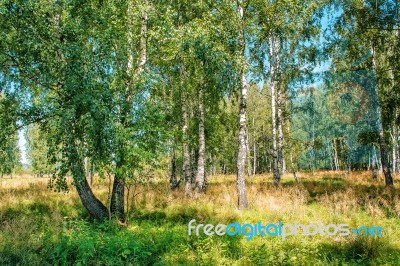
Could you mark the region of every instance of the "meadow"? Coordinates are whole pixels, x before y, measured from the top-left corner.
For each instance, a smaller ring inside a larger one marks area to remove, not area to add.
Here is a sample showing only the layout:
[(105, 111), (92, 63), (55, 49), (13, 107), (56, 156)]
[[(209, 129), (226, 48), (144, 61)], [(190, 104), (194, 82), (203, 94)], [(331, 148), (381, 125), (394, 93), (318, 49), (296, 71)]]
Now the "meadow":
[[(249, 209), (238, 211), (234, 176), (210, 176), (207, 193), (194, 198), (186, 197), (183, 190), (171, 191), (167, 181), (154, 180), (148, 184), (130, 189), (127, 210), (127, 220), (125, 224), (110, 221), (99, 223), (91, 220), (73, 187), (66, 193), (53, 192), (47, 186), (48, 179), (22, 176), (0, 178), (0, 265), (398, 265), (400, 261), (400, 200), (397, 176), (394, 190), (385, 189), (383, 180), (372, 181), (368, 172), (341, 173), (329, 172), (300, 173), (300, 183), (295, 182), (290, 175), (283, 176), (281, 188), (273, 188), (270, 175), (261, 175), (247, 178), (247, 187), (249, 198)], [(244, 236), (188, 236), (187, 227), (190, 219), (196, 219), (196, 223), (228, 223), (237, 221), (243, 223), (269, 222), (301, 223), (305, 224), (316, 223), (346, 223), (351, 226), (378, 225), (383, 228), (384, 236), (290, 236), (284, 240), (278, 237), (255, 237), (248, 242)], [(108, 181), (96, 178), (92, 188), (103, 202), (107, 202), (109, 188)]]
[[(183, 191), (170, 191), (167, 182), (158, 181), (130, 190), (127, 223), (122, 225), (112, 221), (101, 223), (91, 221), (73, 188), (67, 193), (53, 192), (47, 188), (47, 178), (35, 178), (27, 176), (0, 179), (0, 265), (329, 265), (395, 265), (400, 263), (400, 199), (398, 186), (392, 191), (385, 189), (382, 180), (372, 182), (368, 173), (340, 173), (320, 172), (300, 175), (300, 183), (294, 182), (291, 176), (284, 176), (281, 188), (277, 189), (273, 187), (270, 176), (262, 175), (248, 178), (248, 191), (250, 206), (248, 210), (238, 211), (236, 205), (235, 176), (210, 176), (207, 193), (197, 198), (186, 198)], [(351, 226), (368, 225), (378, 225), (384, 228), (384, 236), (377, 237), (355, 236), (340, 237), (318, 236), (291, 236), (284, 240), (277, 237), (255, 237), (248, 242), (243, 236), (188, 236), (187, 225), (191, 219), (196, 219), (197, 223), (228, 223), (236, 221), (244, 223), (258, 222), (315, 223), (347, 223)], [(107, 203), (108, 187), (107, 180), (96, 179), (92, 189), (103, 201)]]

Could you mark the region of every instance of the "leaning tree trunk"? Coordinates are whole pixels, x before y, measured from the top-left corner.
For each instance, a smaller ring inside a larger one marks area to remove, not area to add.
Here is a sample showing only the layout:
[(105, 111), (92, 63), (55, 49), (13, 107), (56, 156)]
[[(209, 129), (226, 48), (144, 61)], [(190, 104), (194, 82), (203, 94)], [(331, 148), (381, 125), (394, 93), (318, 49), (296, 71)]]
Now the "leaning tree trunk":
[(247, 138), (246, 125), (247, 91), (248, 87), (246, 79), (245, 60), (245, 47), (244, 24), (244, 14), (243, 5), (242, 1), (238, 1), (238, 6), (239, 20), (240, 26), (239, 39), (240, 51), (242, 60), (241, 79), (241, 86), (239, 118), (239, 138), (238, 145), (237, 172), (237, 180), (238, 202), (238, 208), (240, 209), (247, 208), (248, 206), (245, 183), (245, 174), (247, 146), (246, 143)]
[(91, 189), (87, 181), (83, 164), (82, 160), (81, 160), (77, 149), (75, 145), (71, 148), (75, 156), (72, 156), (78, 160), (72, 165), (71, 171), (75, 187), (80, 198), (82, 203), (89, 213), (91, 217), (97, 220), (103, 220), (109, 218), (109, 213), (107, 208), (101, 201), (96, 198)]
[(205, 188), (205, 147), (206, 149), (205, 142), (205, 133), (204, 124), (205, 120), (204, 107), (204, 84), (202, 83), (199, 88), (198, 94), (199, 122), (199, 149), (198, 154), (197, 169), (195, 185), (195, 191), (198, 193), (204, 190)]
[[(87, 181), (85, 173), (84, 158), (80, 155), (77, 147), (78, 143), (73, 143), (69, 148), (71, 153), (69, 157), (73, 159), (70, 165), (70, 170), (73, 180), (74, 186), (76, 187), (78, 195), (83, 205), (86, 209), (91, 217), (95, 219), (100, 221), (109, 218), (109, 213), (107, 208), (93, 193)], [(60, 18), (60, 14), (58, 12), (55, 16), (55, 30), (57, 34), (58, 39), (61, 40)], [(55, 57), (62, 61), (66, 61), (62, 52), (62, 51), (58, 49), (55, 54)], [(58, 82), (57, 88), (61, 90), (63, 82)]]
[[(388, 160), (387, 154), (387, 148), (382, 122), (382, 115), (380, 105), (379, 93), (378, 89), (378, 85), (374, 85), (375, 91), (375, 96), (377, 101), (376, 104), (376, 116), (377, 114), (376, 124), (378, 129), (379, 135), (379, 143), (380, 147), (381, 159), (382, 168), (385, 178), (385, 183), (387, 187), (391, 187), (394, 185), (393, 180), (390, 164)], [(373, 65), (376, 76), (377, 74), (377, 65), (375, 55), (375, 49), (373, 45), (371, 45), (372, 57)], [(379, 78), (378, 75), (377, 78)]]
[(90, 162), (90, 166), (89, 179), (89, 184), (91, 187), (93, 183), (94, 171), (94, 165), (93, 158)]
[(82, 203), (84, 206), (88, 211), (91, 217), (92, 217), (98, 220), (103, 220), (109, 218), (109, 215), (107, 207), (95, 197), (82, 171), (82, 175), (74, 176), (74, 183), (76, 187), (77, 191)]

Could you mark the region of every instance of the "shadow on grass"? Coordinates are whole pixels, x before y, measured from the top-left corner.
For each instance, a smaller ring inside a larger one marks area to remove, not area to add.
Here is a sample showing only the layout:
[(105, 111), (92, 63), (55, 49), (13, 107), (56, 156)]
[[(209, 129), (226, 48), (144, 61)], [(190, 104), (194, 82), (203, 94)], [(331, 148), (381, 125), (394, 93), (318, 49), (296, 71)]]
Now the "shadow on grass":
[[(305, 265), (313, 263), (317, 265), (377, 265), (381, 264), (396, 265), (400, 260), (399, 250), (393, 247), (383, 240), (378, 238), (357, 238), (344, 243), (336, 242), (319, 244), (291, 243), (275, 239), (267, 239), (261, 244), (249, 241), (244, 244), (241, 237), (207, 237), (203, 235), (199, 237), (187, 235), (187, 222), (194, 218), (200, 223), (216, 223), (210, 219), (217, 219), (211, 210), (187, 206), (183, 206), (172, 210), (135, 210), (130, 228), (122, 228), (111, 222), (95, 223), (80, 219), (73, 219), (63, 223), (63, 229), (57, 232), (54, 228), (58, 226), (48, 219), (43, 221), (46, 225), (34, 229), (30, 228), (20, 228), (16, 235), (13, 230), (2, 233), (2, 242), (0, 246), (0, 265), (164, 265), (218, 265), (223, 264), (230, 265), (237, 261), (243, 261), (242, 265)], [(50, 202), (23, 205), (23, 209), (11, 208), (2, 213), (3, 218), (18, 221), (39, 217), (50, 217), (52, 212)]]
[[(240, 238), (230, 237), (222, 237), (188, 236), (186, 226), (176, 225), (167, 222), (160, 224), (154, 220), (143, 220), (137, 228), (133, 223), (133, 227), (123, 228), (112, 222), (95, 223), (77, 219), (68, 221), (57, 235), (48, 231), (43, 226), (32, 232), (32, 237), (24, 240), (14, 236), (11, 231), (1, 236), (4, 241), (0, 244), (0, 265), (7, 265), (218, 265), (221, 257), (232, 261), (237, 260), (241, 250)], [(34, 239), (39, 237), (43, 240), (38, 242)], [(153, 214), (161, 219), (162, 215)]]
[(388, 265), (397, 265), (400, 261), (400, 250), (389, 244), (386, 240), (375, 237), (360, 237), (352, 239), (348, 242), (340, 244), (325, 243), (320, 246), (325, 260), (330, 263), (336, 263), (340, 262), (341, 264), (346, 263), (360, 265), (379, 265), (383, 264)]
[(346, 242), (335, 242), (323, 243), (313, 242), (311, 238), (309, 242), (291, 242), (281, 241), (280, 239), (268, 240), (261, 244), (259, 243), (249, 248), (247, 252), (247, 257), (250, 258), (252, 265), (398, 265), (400, 258), (400, 250), (392, 246), (385, 240), (377, 238), (370, 238), (368, 239), (359, 237)]
[[(212, 210), (204, 208), (198, 208), (190, 206), (186, 207), (182, 206), (171, 210), (159, 210), (133, 209), (128, 215), (131, 221), (134, 221), (139, 223), (148, 221), (158, 225), (162, 224), (169, 223), (177, 224), (186, 226), (192, 219), (195, 219), (197, 224), (202, 223), (212, 223), (217, 224), (221, 222), (225, 222), (227, 223), (236, 221), (238, 219), (237, 215), (232, 215), (228, 217), (217, 217), (217, 214), (212, 211)], [(218, 218), (226, 218), (228, 219), (223, 221)]]
[(0, 212), (0, 228), (9, 222), (18, 221), (26, 219), (49, 217), (52, 212), (51, 208), (48, 204), (35, 202), (28, 204), (19, 204), (16, 206), (10, 207)]
[(342, 192), (350, 188), (354, 189), (356, 196), (364, 197), (368, 197), (370, 199), (379, 197), (383, 196), (386, 197), (393, 196), (400, 193), (400, 188), (387, 189), (384, 185), (378, 184), (356, 184), (349, 182), (342, 178), (331, 178), (326, 177), (316, 180), (304, 180), (298, 183), (293, 180), (287, 181), (282, 184), (282, 188), (287, 188), (299, 186), (307, 190), (311, 198), (315, 199), (316, 198), (324, 194), (331, 195), (336, 192)]

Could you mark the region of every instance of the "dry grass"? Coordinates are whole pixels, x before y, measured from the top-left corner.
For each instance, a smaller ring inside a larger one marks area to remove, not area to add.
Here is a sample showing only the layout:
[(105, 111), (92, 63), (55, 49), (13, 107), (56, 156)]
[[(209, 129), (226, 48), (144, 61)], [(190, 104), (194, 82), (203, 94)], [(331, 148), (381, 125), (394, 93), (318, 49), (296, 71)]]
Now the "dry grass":
[[(272, 185), (272, 177), (268, 175), (259, 175), (247, 178), (247, 191), (250, 211), (255, 210), (259, 212), (272, 213), (277, 212), (292, 215), (303, 212), (302, 207), (308, 207), (312, 202), (329, 208), (335, 213), (343, 214), (359, 210), (364, 210), (370, 215), (377, 218), (387, 217), (389, 208), (392, 216), (400, 217), (400, 202), (398, 182), (399, 176), (397, 176), (395, 189), (391, 190), (385, 189), (383, 179), (371, 180), (370, 173), (364, 172), (347, 173), (325, 172), (314, 172), (314, 174), (298, 173), (300, 183), (295, 182), (291, 175), (284, 175), (282, 179), (282, 186), (277, 189)], [(155, 209), (172, 207), (177, 205), (188, 206), (194, 205), (201, 206), (213, 205), (213, 210), (223, 212), (227, 210), (233, 213), (242, 213), (236, 210), (237, 201), (235, 175), (220, 175), (208, 178), (209, 185), (205, 194), (195, 199), (185, 196), (183, 189), (170, 191), (167, 182), (151, 182), (145, 186), (134, 186), (129, 190), (128, 208), (136, 208)], [(79, 199), (73, 187), (68, 193), (52, 192), (47, 186), (49, 178), (35, 178), (26, 175), (12, 178), (6, 178), (0, 179), (0, 194), (2, 199), (0, 203), (0, 210), (16, 204), (26, 204), (34, 202), (45, 202), (49, 200), (54, 204), (63, 204), (73, 206), (79, 204)], [(95, 193), (103, 202), (107, 202), (109, 190), (109, 180), (104, 180), (96, 177), (93, 186)]]
[[(272, 247), (285, 249), (287, 253), (284, 257), (287, 265), (303, 265), (292, 261), (294, 256), (291, 251), (303, 247), (299, 252), (305, 256), (302, 261), (307, 261), (311, 258), (339, 265), (344, 261), (360, 261), (364, 263), (366, 258), (375, 256), (380, 263), (381, 255), (384, 263), (387, 256), (396, 256), (390, 261), (397, 260), (396, 254), (400, 249), (400, 205), (399, 176), (396, 177), (395, 189), (390, 190), (385, 188), (383, 179), (371, 180), (370, 173), (362, 172), (350, 173), (320, 172), (298, 174), (300, 182), (296, 182), (290, 174), (283, 176), (281, 187), (275, 188), (272, 184), (272, 175), (259, 175), (247, 178), (247, 191), (249, 208), (245, 210), (237, 210), (236, 181), (234, 175), (210, 177), (207, 192), (195, 198), (185, 196), (183, 188), (171, 192), (166, 180), (156, 180), (144, 186), (131, 187), (127, 204), (129, 222), (128, 231), (138, 234), (147, 234), (141, 229), (146, 222), (151, 226), (155, 225), (166, 234), (171, 226), (177, 226), (178, 235), (185, 232), (188, 221), (195, 218), (198, 223), (207, 222), (213, 223), (246, 222), (276, 222), (281, 221), (289, 223), (347, 223), (353, 226), (368, 225), (380, 225), (387, 233), (383, 238), (375, 239), (347, 238), (339, 237), (331, 238), (315, 237), (312, 243), (308, 238), (292, 238), (283, 243), (277, 241), (258, 239), (250, 241), (251, 245), (241, 240), (236, 249), (228, 248), (233, 255), (228, 264), (246, 265), (254, 263), (252, 256), (260, 256), (253, 248), (267, 244)], [(45, 234), (39, 229), (42, 223), (50, 229), (50, 235), (65, 231), (70, 221), (89, 217), (81, 204), (78, 195), (72, 187), (68, 193), (51, 192), (47, 187), (48, 178), (34, 178), (27, 176), (0, 179), (0, 227), (5, 239), (12, 237), (13, 248), (24, 250), (28, 238), (31, 250), (42, 249)], [(109, 180), (96, 177), (93, 186), (94, 193), (106, 204), (109, 194)], [(217, 260), (220, 265), (227, 258), (218, 253), (225, 242), (214, 243), (215, 249), (205, 249), (203, 255), (211, 261)], [(197, 262), (191, 247), (184, 255), (171, 254), (162, 258), (170, 264), (176, 264), (185, 255), (187, 260)], [(242, 256), (235, 255), (242, 247), (245, 251)], [(331, 257), (330, 252), (336, 252), (341, 255)], [(320, 251), (311, 251), (310, 247), (320, 249)]]

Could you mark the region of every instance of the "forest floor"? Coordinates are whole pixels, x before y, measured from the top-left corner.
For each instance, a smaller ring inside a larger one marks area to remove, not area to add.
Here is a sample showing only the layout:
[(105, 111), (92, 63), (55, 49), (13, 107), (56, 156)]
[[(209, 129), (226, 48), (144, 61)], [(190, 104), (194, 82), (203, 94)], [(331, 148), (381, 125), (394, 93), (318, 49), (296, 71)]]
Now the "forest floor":
[[(122, 226), (114, 222), (97, 223), (90, 220), (73, 187), (68, 193), (51, 192), (47, 187), (48, 178), (35, 178), (27, 176), (0, 179), (0, 265), (314, 265), (400, 265), (400, 176), (396, 176), (395, 189), (385, 190), (383, 180), (371, 181), (370, 173), (364, 172), (347, 173), (317, 172), (300, 174), (300, 183), (296, 183), (291, 175), (284, 175), (281, 188), (274, 189), (270, 175), (261, 175), (247, 178), (248, 209), (240, 211), (236, 208), (236, 187), (235, 176), (210, 176), (207, 193), (197, 198), (185, 197), (183, 189), (171, 192), (166, 182), (154, 181), (146, 186), (131, 188), (129, 192), (129, 203), (127, 207), (127, 224)], [(301, 236), (290, 236), (283, 240), (279, 237), (257, 236), (248, 241), (244, 236), (188, 236), (188, 222), (196, 218), (196, 223), (227, 224), (237, 221), (241, 223), (282, 223), (348, 224), (352, 227), (376, 225), (383, 228), (383, 236)], [(106, 204), (108, 195), (108, 181), (96, 178), (93, 187), (95, 194)]]

